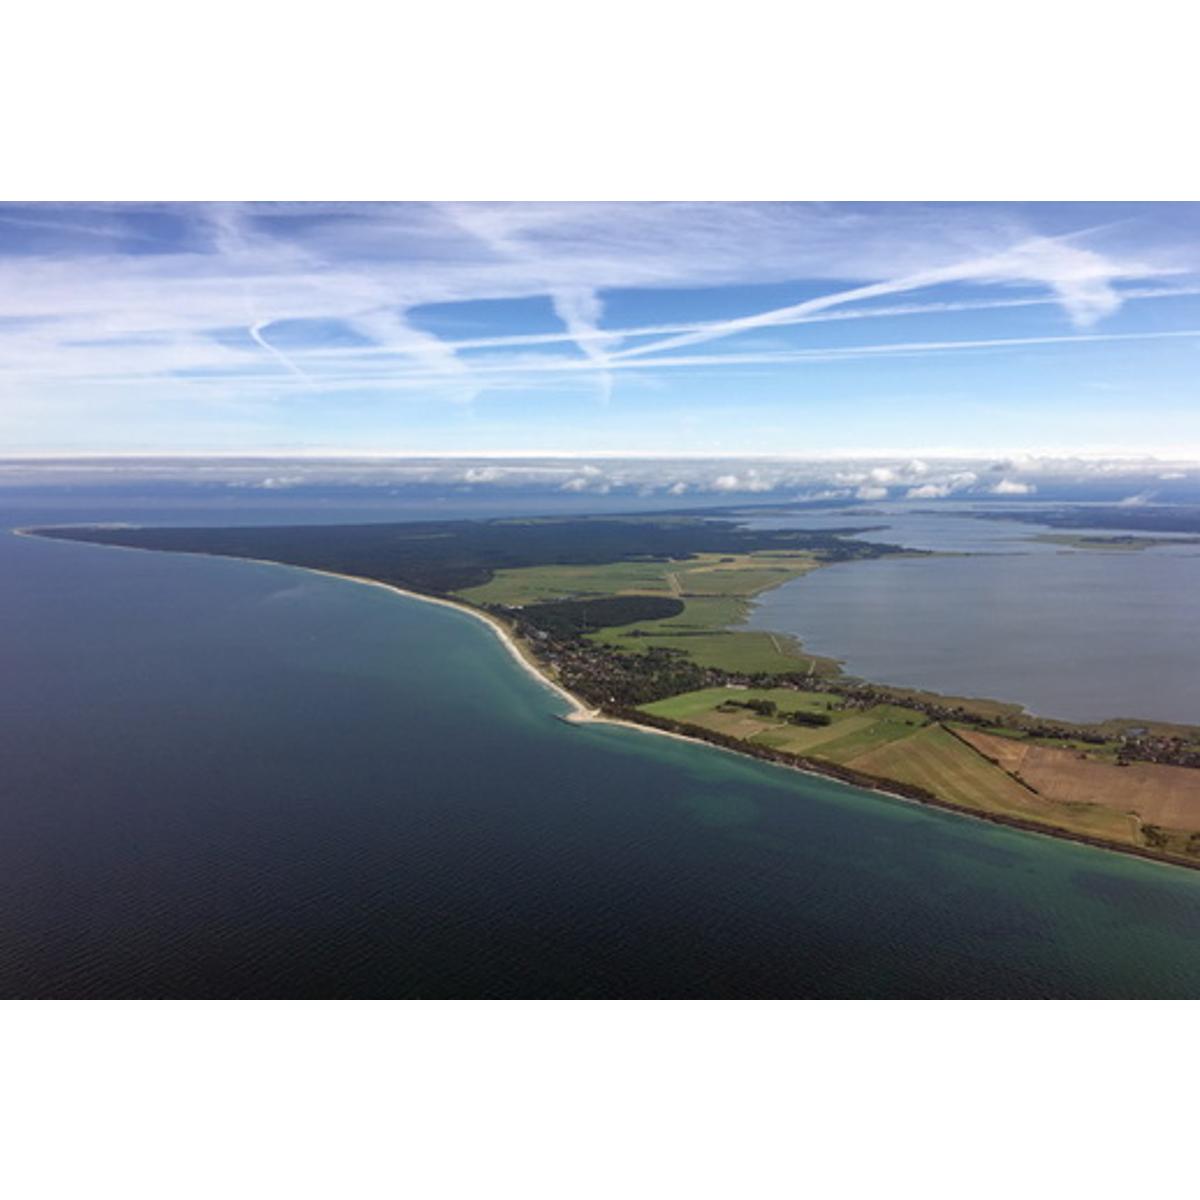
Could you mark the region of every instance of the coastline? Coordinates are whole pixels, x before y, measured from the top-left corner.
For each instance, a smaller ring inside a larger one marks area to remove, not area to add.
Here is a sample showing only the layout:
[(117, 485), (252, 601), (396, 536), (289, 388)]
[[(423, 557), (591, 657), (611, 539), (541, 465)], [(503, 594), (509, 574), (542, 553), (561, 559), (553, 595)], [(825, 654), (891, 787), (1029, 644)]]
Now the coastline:
[[(368, 577), (279, 562), (275, 560), (221, 555), (231, 561), (240, 561), (311, 573), (352, 583), (375, 587), (403, 597), (456, 610), (480, 621), (492, 631), (514, 660), (525, 672), (568, 704), (570, 711), (561, 718), (569, 724), (603, 724), (671, 739), (758, 762), (763, 761), (752, 755), (693, 736), (605, 714), (599, 709), (593, 708), (548, 675), (506, 626), (495, 616), (463, 602), (417, 592)], [(816, 778), (827, 779), (874, 794), (930, 807), (941, 806), (882, 788), (861, 784), (851, 784), (833, 773), (782, 762), (774, 762), (769, 765)], [(946, 805), (946, 810), (969, 816), (974, 815), (971, 810)], [(111, 548), (140, 550), (142, 548), (117, 546)]]
[(498, 618), (484, 611), (461, 602), (416, 592), (367, 577), (328, 571), (316, 568), (298, 567), (263, 559), (241, 559), (247, 561), (279, 566), (380, 588), (401, 596), (453, 609), (478, 619), (489, 627), (520, 666), (541, 684), (555, 693), (569, 705), (571, 710), (564, 719), (576, 723), (607, 719), (600, 715), (599, 710), (591, 709), (580, 699), (542, 671), (513, 634)]
[[(569, 705), (571, 710), (564, 718), (574, 723), (601, 719), (598, 710), (591, 709), (579, 698), (544, 673), (503, 623), (491, 614), (462, 602), (416, 592), (372, 578), (285, 563), (276, 560), (227, 555), (208, 555), (201, 551), (180, 551), (198, 556), (215, 557), (309, 573), (374, 587), (408, 598), (457, 610), (481, 621), (491, 629), (518, 664), (541, 684), (554, 692)], [(106, 549), (125, 550), (146, 553), (161, 553), (157, 551), (115, 544), (102, 543)], [(19, 537), (39, 538), (35, 529), (13, 528), (9, 532)]]
[[(762, 760), (756, 755), (706, 739), (619, 717), (609, 716), (593, 708), (548, 675), (499, 618), (464, 602), (412, 591), (377, 579), (266, 559), (231, 555), (210, 555), (202, 551), (179, 551), (206, 557), (214, 557), (305, 572), (382, 589), (403, 597), (458, 610), (484, 623), (495, 635), (518, 665), (540, 684), (555, 693), (571, 710), (560, 718), (570, 724), (605, 724), (689, 743), (818, 778), (830, 780), (867, 793), (1058, 840), (1067, 841), (1168, 866), (1180, 867), (1193, 871), (1200, 870), (1200, 862), (1154, 852), (1144, 848), (1106, 840), (999, 813), (991, 813), (930, 796), (926, 798), (906, 794), (864, 782), (848, 781), (832, 770), (823, 772), (819, 765), (803, 766), (794, 763)], [(102, 542), (106, 549), (123, 549), (156, 554), (162, 551)], [(36, 530), (14, 527), (9, 531), (17, 536), (38, 537)]]
[[(765, 762), (754, 755), (695, 736), (604, 714), (601, 710), (592, 708), (545, 673), (512, 633), (498, 618), (462, 602), (423, 594), (366, 577), (290, 565), (262, 559), (241, 559), (249, 562), (288, 567), (350, 582), (378, 587), (401, 596), (461, 611), (483, 622), (498, 638), (514, 659), (528, 674), (569, 704), (571, 711), (561, 719), (573, 724), (603, 724), (672, 739), (726, 753), (741, 759)], [(1174, 866), (1193, 871), (1200, 870), (1200, 863), (1153, 852), (1143, 848), (1079, 834), (1000, 813), (990, 813), (936, 798), (923, 799), (863, 783), (851, 783), (834, 773), (784, 762), (766, 762), (767, 765), (842, 784), (867, 793), (1060, 841), (1067, 841), (1169, 867)]]

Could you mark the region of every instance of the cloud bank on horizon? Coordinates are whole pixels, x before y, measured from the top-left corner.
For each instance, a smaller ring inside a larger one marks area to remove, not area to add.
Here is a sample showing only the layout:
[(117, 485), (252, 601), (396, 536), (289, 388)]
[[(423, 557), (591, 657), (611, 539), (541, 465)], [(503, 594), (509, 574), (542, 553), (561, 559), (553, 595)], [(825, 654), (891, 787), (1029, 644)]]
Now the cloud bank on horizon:
[[(0, 205), (0, 454), (365, 452), (415, 454), (857, 455), (1154, 454), (1175, 460), (1200, 458), (1200, 205), (420, 204)], [(867, 499), (889, 482), (869, 477), (845, 483)], [(918, 480), (913, 489), (954, 486)]]
[(706, 507), (780, 502), (848, 507), (869, 503), (1041, 501), (1101, 502), (1123, 504), (1200, 503), (1200, 464), (1151, 458), (856, 458), (813, 459), (536, 457), (414, 458), (374, 457), (122, 457), (0, 458), (0, 497), (25, 492), (44, 497), (48, 488), (69, 499), (89, 490), (122, 492), (160, 502), (165, 498), (264, 500), (273, 496), (285, 505), (330, 500), (387, 508), (413, 501), (471, 505), (502, 498), (508, 509), (621, 509)]

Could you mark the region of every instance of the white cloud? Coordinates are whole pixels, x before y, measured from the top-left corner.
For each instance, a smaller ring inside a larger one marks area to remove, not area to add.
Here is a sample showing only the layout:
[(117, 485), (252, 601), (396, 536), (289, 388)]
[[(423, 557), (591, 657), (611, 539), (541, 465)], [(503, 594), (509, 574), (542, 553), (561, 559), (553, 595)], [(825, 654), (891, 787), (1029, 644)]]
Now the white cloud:
[(773, 490), (782, 482), (776, 477), (769, 477), (760, 473), (758, 469), (752, 467), (740, 474), (723, 474), (713, 479), (711, 485), (712, 490), (723, 492), (733, 492), (738, 491), (755, 493)]
[(286, 476), (273, 476), (262, 479), (256, 486), (264, 490), (274, 490), (292, 488), (305, 484), (306, 480), (303, 475), (290, 475)]
[(805, 502), (844, 499), (850, 497), (852, 493), (845, 489), (822, 489), (818, 490), (805, 492), (795, 497), (796, 500)]
[(905, 473), (921, 477), (934, 473), (937, 479), (910, 487), (906, 493), (906, 499), (931, 499), (942, 498), (968, 490), (978, 481), (977, 472), (964, 470), (935, 472), (928, 464), (918, 461), (910, 464)]
[[(1027, 457), (1010, 460), (1005, 474), (992, 471), (995, 461), (925, 456), (926, 473), (918, 479), (902, 479), (890, 486), (873, 482), (868, 475), (880, 462), (847, 457), (815, 459), (537, 457), (512, 455), (504, 458), (362, 457), (167, 458), (63, 459), (49, 463), (0, 457), (0, 488), (36, 482), (100, 483), (118, 476), (136, 481), (195, 480), (236, 487), (273, 489), (325, 485), (396, 489), (409, 486), (517, 488), (549, 495), (555, 492), (671, 497), (757, 493), (792, 500), (841, 499), (878, 502), (894, 495), (919, 502), (944, 498), (982, 500), (1034, 495), (1039, 489), (1053, 492), (1056, 498), (1103, 499), (1124, 495), (1128, 502), (1151, 503), (1162, 474), (1191, 475), (1196, 465), (1180, 460)], [(909, 460), (899, 456), (890, 469), (900, 476)], [(842, 482), (851, 475), (861, 482), (849, 488)]]
[(505, 473), (503, 468), (491, 466), (492, 467), (473, 467), (466, 470), (463, 477), (464, 481), (471, 484), (480, 483), (492, 483), (502, 479)]
[[(456, 347), (513, 344), (514, 338), (475, 339), (433, 334), (413, 323), (423, 306), (547, 295), (566, 329), (560, 334), (517, 335), (515, 342), (575, 341), (590, 371), (609, 371), (609, 344), (638, 330), (601, 330), (601, 291), (615, 288), (706, 287), (784, 279), (867, 279), (873, 282), (765, 314), (687, 327), (670, 339), (672, 346), (707, 341), (740, 329), (815, 318), (859, 293), (886, 294), (952, 278), (967, 282), (1046, 282), (1084, 324), (1112, 306), (1111, 280), (1158, 275), (1164, 268), (1125, 256), (1106, 257), (1062, 239), (1014, 239), (1011, 223), (988, 211), (953, 210), (934, 216), (901, 208), (877, 219), (856, 218), (851, 239), (842, 213), (813, 207), (718, 205), (474, 205), (438, 207), (409, 205), (295, 210), (277, 205), (269, 232), (254, 208), (229, 206), (176, 209), (212, 242), (207, 252), (119, 255), (75, 247), (70, 253), (0, 260), (0, 315), (39, 322), (0, 340), (8, 366), (89, 380), (98, 375), (156, 377), (178, 369), (243, 370), (249, 384), (255, 371), (323, 382), (331, 362), (352, 365), (355, 378), (383, 357), (447, 383), (452, 397), (461, 397), (470, 375)], [(372, 345), (303, 352), (277, 344), (280, 322), (339, 321), (364, 334)], [(248, 334), (244, 347), (212, 340), (213, 330), (241, 328)], [(612, 352), (644, 359), (668, 347), (658, 341)], [(130, 336), (152, 339), (135, 349), (119, 343)], [(1027, 303), (990, 297), (979, 304)], [(964, 246), (982, 252), (961, 259)], [(338, 219), (314, 221), (321, 210)]]
[(619, 486), (627, 482), (621, 471), (611, 471), (607, 473), (592, 464), (585, 464), (577, 468), (577, 473), (561, 484), (561, 490), (569, 492), (593, 492), (599, 494), (607, 494), (613, 486)]
[(918, 459), (913, 459), (901, 465), (873, 467), (868, 473), (868, 477), (873, 484), (880, 485), (887, 485), (908, 482), (914, 482), (925, 477), (931, 471), (928, 464)]
[[(614, 379), (653, 380), (670, 370), (758, 365), (797, 369), (812, 364), (1133, 339), (1197, 338), (1200, 330), (886, 342), (792, 349), (742, 347), (737, 353), (665, 353), (751, 330), (810, 323), (1057, 304), (1079, 328), (1095, 325), (1127, 299), (1198, 291), (1185, 279), (1178, 288), (1144, 286), (1147, 280), (1200, 267), (1189, 243), (1152, 249), (1101, 231), (1047, 239), (1000, 206), (933, 208), (903, 205), (871, 212), (823, 205), (596, 204), (414, 205), (182, 206), (169, 212), (184, 233), (173, 243), (138, 233), (129, 215), (101, 205), (80, 211), (51, 206), (33, 217), (0, 210), (0, 218), (40, 238), (28, 254), (0, 256), (0, 382), (24, 427), (47, 427), (44, 400), (63, 401), (57, 427), (84, 441), (111, 427), (117, 403), (137, 435), (200, 415), (229, 434), (213, 445), (307, 444), (310, 428), (360, 428), (357, 393), (378, 404), (470, 403), (485, 393), (520, 390), (558, 399), (609, 393)], [(726, 321), (675, 321), (605, 329), (604, 296), (640, 289), (644, 297), (746, 284), (798, 285), (808, 300)], [(495, 336), (487, 306), (507, 302), (554, 314), (558, 322), (530, 319), (527, 331)], [(919, 462), (901, 463), (874, 486), (924, 481)], [(921, 289), (955, 284), (953, 297), (922, 302)], [(385, 420), (363, 438), (404, 426)], [(871, 297), (910, 300), (868, 308)], [(127, 238), (141, 238), (140, 253), (128, 254)], [(746, 490), (763, 490), (763, 482), (745, 478)]]
[(601, 397), (605, 402), (611, 398), (612, 376), (607, 370), (608, 357), (601, 342), (603, 337), (599, 329), (603, 306), (596, 292), (587, 288), (568, 288), (556, 290), (551, 296), (553, 308), (586, 358), (600, 369)]

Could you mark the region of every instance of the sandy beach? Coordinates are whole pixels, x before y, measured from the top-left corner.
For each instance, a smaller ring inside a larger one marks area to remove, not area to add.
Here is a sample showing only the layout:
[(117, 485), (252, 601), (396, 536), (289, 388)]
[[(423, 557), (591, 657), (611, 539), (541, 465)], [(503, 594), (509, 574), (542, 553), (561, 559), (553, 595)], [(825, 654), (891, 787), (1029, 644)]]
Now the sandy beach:
[[(700, 738), (620, 718), (605, 715), (599, 710), (590, 707), (556, 681), (546, 675), (533, 658), (500, 620), (485, 612), (460, 602), (415, 592), (369, 578), (311, 568), (292, 568), (383, 589), (401, 596), (458, 610), (481, 621), (491, 629), (519, 665), (542, 685), (551, 690), (571, 707), (563, 719), (574, 724), (604, 724), (699, 746), (745, 759), (754, 757)], [(816, 778), (828, 779), (837, 777), (788, 763), (774, 762), (769, 764)], [(923, 803), (885, 789), (856, 785), (864, 790), (912, 803)], [(284, 565), (265, 560), (248, 560), (273, 565)]]
[[(602, 719), (596, 710), (590, 708), (581, 700), (543, 672), (503, 623), (494, 616), (464, 603), (411, 591), (398, 586), (365, 577), (326, 571), (315, 568), (300, 567), (295, 569), (379, 588), (404, 597), (457, 610), (482, 622), (490, 628), (520, 666), (541, 684), (554, 692), (571, 707), (565, 719), (579, 723)], [(246, 560), (278, 565), (267, 560)]]

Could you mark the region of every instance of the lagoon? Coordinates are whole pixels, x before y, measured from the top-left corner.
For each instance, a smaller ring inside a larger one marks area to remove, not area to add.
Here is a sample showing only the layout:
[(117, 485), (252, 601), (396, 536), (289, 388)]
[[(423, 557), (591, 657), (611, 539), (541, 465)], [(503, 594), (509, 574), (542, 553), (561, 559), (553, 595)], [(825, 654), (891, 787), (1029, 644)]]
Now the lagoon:
[(1020, 703), (1036, 714), (1088, 723), (1121, 716), (1200, 725), (1200, 546), (1185, 543), (1136, 551), (1076, 550), (1031, 540), (1047, 531), (1044, 526), (890, 508), (870, 517), (774, 518), (770, 524), (817, 528), (866, 521), (885, 528), (862, 536), (940, 552), (947, 557), (886, 559), (833, 565), (760, 596), (747, 627), (796, 634), (810, 651), (842, 660), (846, 672), (875, 682)]

